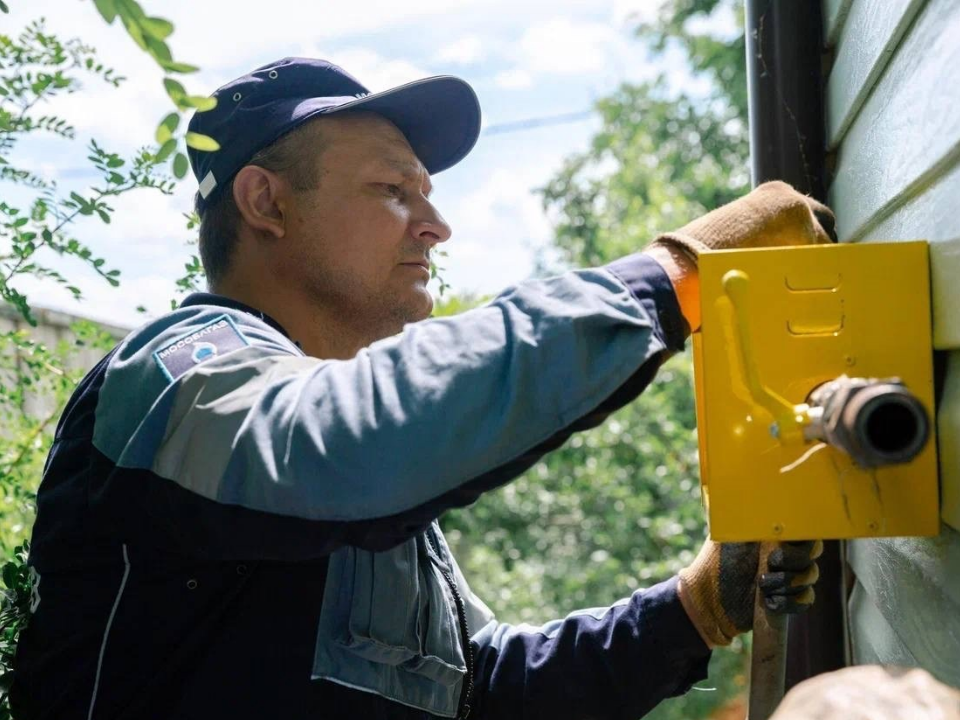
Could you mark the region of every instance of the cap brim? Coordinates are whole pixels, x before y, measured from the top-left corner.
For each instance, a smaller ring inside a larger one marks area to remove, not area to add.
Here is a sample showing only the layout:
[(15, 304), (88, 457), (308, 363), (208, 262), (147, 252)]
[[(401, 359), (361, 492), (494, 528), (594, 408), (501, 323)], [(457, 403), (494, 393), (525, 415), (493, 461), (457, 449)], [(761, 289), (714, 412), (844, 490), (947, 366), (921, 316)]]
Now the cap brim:
[(296, 111), (301, 121), (322, 114), (333, 114), (346, 111), (367, 111), (376, 113), (391, 121), (402, 132), (429, 173), (436, 174), (455, 165), (469, 153), (480, 135), (481, 113), (478, 98), (468, 83), (454, 76), (435, 76), (416, 81), (385, 91), (368, 95), (342, 104), (331, 106), (329, 98), (318, 98), (317, 107), (311, 109), (311, 99), (302, 101)]

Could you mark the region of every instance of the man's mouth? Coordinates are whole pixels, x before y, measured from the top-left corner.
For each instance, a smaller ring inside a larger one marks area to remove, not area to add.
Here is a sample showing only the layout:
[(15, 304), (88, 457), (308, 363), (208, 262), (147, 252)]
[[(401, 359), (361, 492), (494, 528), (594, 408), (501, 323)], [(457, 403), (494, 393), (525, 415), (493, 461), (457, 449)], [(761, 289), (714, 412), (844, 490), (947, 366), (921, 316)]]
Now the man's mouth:
[(401, 263), (403, 265), (413, 265), (422, 267), (428, 271), (430, 270), (430, 261), (423, 259), (413, 260)]

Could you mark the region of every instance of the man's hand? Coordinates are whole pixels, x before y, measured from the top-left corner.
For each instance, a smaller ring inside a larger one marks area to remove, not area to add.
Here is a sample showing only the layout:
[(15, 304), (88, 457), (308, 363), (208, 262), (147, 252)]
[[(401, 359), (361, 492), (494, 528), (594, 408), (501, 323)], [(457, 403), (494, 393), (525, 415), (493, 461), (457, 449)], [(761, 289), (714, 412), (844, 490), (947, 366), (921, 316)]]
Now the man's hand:
[(666, 233), (655, 240), (653, 244), (678, 247), (694, 258), (704, 249), (713, 250), (836, 243), (835, 217), (829, 208), (780, 181), (763, 183), (750, 193), (697, 219), (675, 232)]
[(768, 610), (779, 613), (797, 613), (805, 611), (814, 601), (813, 586), (820, 574), (815, 560), (822, 552), (822, 541), (778, 543), (763, 564), (767, 571), (757, 578), (761, 560), (759, 543), (716, 543), (708, 539), (692, 564), (680, 572), (679, 594), (681, 602), (704, 641), (711, 647), (729, 644), (736, 635), (751, 630), (753, 623), (755, 589), (759, 583)]
[(700, 328), (698, 258), (701, 251), (709, 250), (836, 243), (835, 217), (830, 209), (813, 199), (796, 191), (786, 183), (773, 181), (761, 185), (747, 195), (707, 214), (676, 231), (660, 235), (644, 250), (666, 270), (675, 289), (682, 313), (692, 332)]

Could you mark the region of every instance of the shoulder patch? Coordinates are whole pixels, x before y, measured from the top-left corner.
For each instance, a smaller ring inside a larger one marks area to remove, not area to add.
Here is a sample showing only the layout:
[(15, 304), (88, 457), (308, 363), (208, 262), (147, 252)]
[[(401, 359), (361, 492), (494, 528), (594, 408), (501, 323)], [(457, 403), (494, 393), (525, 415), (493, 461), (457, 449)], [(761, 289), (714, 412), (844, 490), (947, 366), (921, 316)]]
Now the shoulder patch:
[(153, 353), (153, 357), (167, 378), (173, 381), (195, 366), (226, 353), (250, 345), (247, 340), (233, 322), (227, 315), (221, 315), (198, 329), (175, 340), (159, 350)]

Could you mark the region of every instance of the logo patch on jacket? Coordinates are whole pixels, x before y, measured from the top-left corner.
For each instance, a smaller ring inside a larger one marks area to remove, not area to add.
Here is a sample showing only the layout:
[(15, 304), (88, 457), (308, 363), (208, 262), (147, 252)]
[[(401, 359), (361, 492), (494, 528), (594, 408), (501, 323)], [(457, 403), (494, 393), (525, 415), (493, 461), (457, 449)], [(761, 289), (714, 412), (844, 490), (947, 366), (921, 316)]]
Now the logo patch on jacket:
[(244, 336), (227, 315), (221, 315), (200, 328), (175, 340), (152, 354), (164, 373), (170, 380), (174, 380), (193, 367), (231, 351), (239, 349), (249, 344)]

